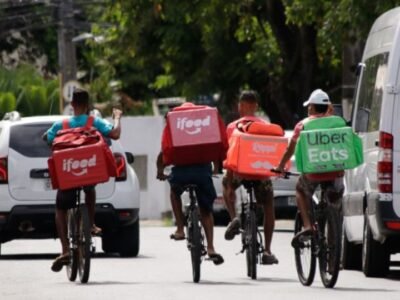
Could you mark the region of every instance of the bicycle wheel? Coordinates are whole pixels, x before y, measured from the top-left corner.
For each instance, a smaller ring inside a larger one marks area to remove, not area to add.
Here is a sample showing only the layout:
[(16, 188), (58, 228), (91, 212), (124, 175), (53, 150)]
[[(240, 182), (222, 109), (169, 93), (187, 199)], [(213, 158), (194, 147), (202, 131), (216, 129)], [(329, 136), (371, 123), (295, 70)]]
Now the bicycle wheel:
[(246, 236), (246, 254), (247, 272), (248, 276), (253, 279), (257, 279), (257, 256), (258, 252), (257, 241), (257, 230), (256, 215), (254, 210), (248, 209), (247, 216), (245, 232)]
[(199, 216), (196, 210), (189, 210), (189, 219), (188, 226), (189, 226), (188, 230), (189, 234), (188, 234), (190, 246), (192, 269), (193, 282), (198, 283), (200, 279), (200, 275), (201, 255), (202, 251), (201, 234), (201, 229), (200, 225)]
[[(313, 281), (315, 276), (316, 262), (314, 239), (310, 237), (310, 239), (302, 242), (299, 247), (294, 248), (296, 269), (300, 281), (302, 285), (307, 286), (311, 285)], [(299, 212), (297, 212), (295, 220), (295, 227), (294, 234), (295, 234), (301, 231), (303, 227), (303, 223)]]
[(91, 249), (91, 239), (90, 224), (87, 206), (83, 203), (79, 208), (79, 218), (78, 222), (79, 226), (79, 230), (78, 253), (78, 269), (80, 281), (83, 283), (87, 283), (89, 278), (90, 269)]
[(68, 210), (67, 215), (68, 240), (70, 248), (70, 263), (66, 266), (67, 274), (68, 279), (72, 282), (76, 280), (78, 268), (78, 258), (76, 246), (77, 232), (77, 227), (78, 229), (76, 215), (77, 210), (76, 208), (72, 208)]
[(337, 211), (332, 207), (325, 207), (325, 212), (319, 221), (320, 240), (319, 245), (320, 249), (318, 257), (319, 261), (319, 267), (321, 279), (325, 287), (332, 288), (336, 283), (338, 276), (340, 265), (341, 241), (341, 227), (339, 223), (339, 216)]

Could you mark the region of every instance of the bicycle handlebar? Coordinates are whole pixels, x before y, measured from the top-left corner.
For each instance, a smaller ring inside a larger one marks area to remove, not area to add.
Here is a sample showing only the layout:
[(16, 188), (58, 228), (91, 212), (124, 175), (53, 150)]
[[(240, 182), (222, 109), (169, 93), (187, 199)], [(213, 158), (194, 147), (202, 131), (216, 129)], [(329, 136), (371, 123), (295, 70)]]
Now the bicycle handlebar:
[(290, 176), (299, 176), (302, 174), (297, 172), (283, 171), (283, 172), (276, 170), (278, 169), (273, 168), (269, 170), (271, 171), (271, 172), (279, 174), (282, 174), (282, 177), (286, 179), (289, 179)]

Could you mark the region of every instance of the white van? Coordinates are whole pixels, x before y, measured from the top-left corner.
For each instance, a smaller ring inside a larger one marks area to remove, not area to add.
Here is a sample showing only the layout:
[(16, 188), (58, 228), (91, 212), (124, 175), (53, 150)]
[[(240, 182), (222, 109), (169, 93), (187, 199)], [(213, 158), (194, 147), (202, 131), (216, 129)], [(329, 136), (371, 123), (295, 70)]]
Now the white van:
[(346, 187), (343, 202), (344, 219), (342, 264), (345, 269), (362, 269), (367, 277), (383, 277), (388, 273), (390, 262), (390, 255), (400, 252), (400, 6), (383, 14), (373, 24), (366, 43), (360, 67), (356, 93), (353, 105), (352, 126), (362, 139), (364, 149), (364, 164), (355, 169), (346, 171), (345, 182)]

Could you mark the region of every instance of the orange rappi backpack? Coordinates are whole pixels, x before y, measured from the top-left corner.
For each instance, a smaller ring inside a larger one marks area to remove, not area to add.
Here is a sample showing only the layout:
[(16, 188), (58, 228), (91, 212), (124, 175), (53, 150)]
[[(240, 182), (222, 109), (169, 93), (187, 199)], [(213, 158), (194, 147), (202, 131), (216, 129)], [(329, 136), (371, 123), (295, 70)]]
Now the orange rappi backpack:
[[(237, 176), (247, 179), (265, 179), (271, 176), (276, 176), (277, 174), (269, 171), (278, 165), (288, 145), (288, 138), (284, 138), (284, 131), (279, 125), (262, 122), (245, 121), (237, 123), (237, 129), (234, 130), (229, 140), (229, 148), (227, 154), (227, 158), (224, 162), (224, 167), (229, 170), (233, 171)], [(286, 167), (290, 168), (290, 161)]]
[(180, 106), (175, 108), (167, 114), (166, 125), (163, 132), (162, 143), (163, 163), (166, 165), (185, 165), (206, 163), (218, 160), (222, 162), (225, 158), (226, 152), (228, 145), (225, 126), (216, 108), (200, 105), (195, 105), (188, 102)]
[(108, 181), (110, 177), (116, 177), (116, 165), (114, 157), (111, 150), (108, 146), (102, 135), (92, 126), (94, 118), (90, 115), (85, 126), (77, 128), (69, 128), (68, 118), (63, 121), (63, 129), (58, 132), (52, 144), (52, 155), (48, 160), (49, 170), (53, 189), (58, 189), (62, 190), (91, 185)]

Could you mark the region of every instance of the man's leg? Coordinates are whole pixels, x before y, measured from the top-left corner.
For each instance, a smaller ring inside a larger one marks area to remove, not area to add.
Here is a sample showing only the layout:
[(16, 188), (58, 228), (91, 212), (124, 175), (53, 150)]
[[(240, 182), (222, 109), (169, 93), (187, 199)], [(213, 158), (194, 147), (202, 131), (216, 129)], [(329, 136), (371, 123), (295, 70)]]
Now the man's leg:
[(236, 234), (240, 233), (240, 219), (236, 215), (236, 195), (235, 191), (237, 187), (234, 182), (233, 174), (227, 170), (227, 174), (224, 176), (222, 184), (223, 184), (223, 196), (226, 208), (230, 216), (231, 221), (228, 226), (225, 233), (225, 240), (232, 240)]
[(95, 215), (96, 195), (96, 191), (94, 187), (90, 187), (85, 189), (84, 188), (85, 196), (85, 204), (87, 205), (88, 209), (88, 213), (91, 226), (91, 229), (92, 235), (101, 235), (102, 231), (101, 228), (97, 227), (95, 224)]
[(85, 204), (86, 204), (88, 208), (88, 212), (90, 221), (90, 223), (92, 226), (96, 223), (94, 222), (95, 218), (95, 212), (96, 196), (96, 192), (94, 188), (90, 188), (90, 189), (85, 190)]
[(272, 254), (271, 247), (273, 234), (275, 223), (275, 215), (274, 206), (273, 191), (272, 182), (269, 180), (265, 180), (259, 182), (255, 187), (255, 196), (258, 204), (262, 205), (263, 209), (264, 217), (263, 221), (264, 235), (264, 252), (262, 258), (262, 264), (276, 264), (279, 262), (273, 253)]
[(307, 199), (306, 195), (301, 191), (296, 190), (296, 200), (299, 211), (303, 222), (303, 226), (304, 230), (308, 230), (312, 229), (311, 223), (310, 220), (310, 214), (309, 216), (310, 210), (309, 199)]
[(56, 204), (55, 219), (56, 227), (59, 239), (62, 247), (62, 251), (61, 255), (56, 258), (53, 262), (51, 267), (52, 271), (57, 272), (61, 270), (63, 266), (69, 263), (69, 244), (67, 234), (67, 210), (69, 198), (73, 195), (73, 191), (66, 192), (58, 191), (57, 192)]
[(182, 238), (185, 236), (184, 231), (184, 224), (185, 224), (184, 220), (185, 220), (182, 209), (182, 202), (180, 196), (179, 196), (174, 192), (172, 188), (171, 187), (170, 195), (170, 199), (173, 212), (175, 217), (177, 229), (176, 228), (175, 236), (180, 238), (181, 236)]
[(204, 208), (200, 207), (201, 221), (202, 224), (205, 231), (206, 238), (207, 242), (207, 253), (210, 254), (214, 254), (216, 253), (214, 248), (213, 239), (214, 220), (212, 212), (209, 211)]
[(265, 251), (268, 254), (272, 254), (271, 249), (271, 245), (274, 228), (275, 222), (275, 216), (273, 199), (272, 197), (268, 199), (267, 200), (263, 206), (264, 216), (263, 225), (264, 229)]
[(67, 235), (67, 210), (56, 208), (55, 219), (57, 232), (62, 246), (62, 255), (65, 255), (69, 254), (69, 245)]
[(235, 208), (236, 202), (236, 195), (235, 190), (233, 186), (232, 179), (230, 176), (226, 175), (223, 179), (223, 197), (226, 208), (229, 214), (231, 220), (233, 220), (236, 216), (236, 206)]

